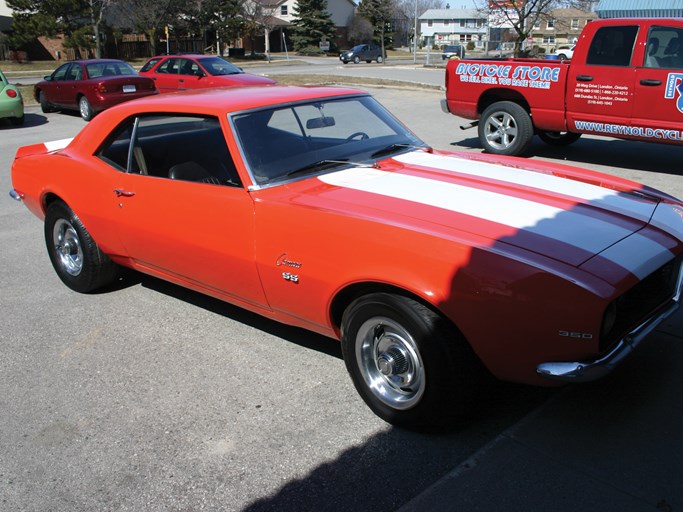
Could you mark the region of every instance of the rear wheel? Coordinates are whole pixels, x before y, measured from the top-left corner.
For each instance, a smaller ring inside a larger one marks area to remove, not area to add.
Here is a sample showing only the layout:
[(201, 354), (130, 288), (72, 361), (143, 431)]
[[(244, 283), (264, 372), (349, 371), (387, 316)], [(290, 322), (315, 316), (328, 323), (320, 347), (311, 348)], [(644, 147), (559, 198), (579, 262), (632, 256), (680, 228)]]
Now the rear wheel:
[(85, 121), (89, 121), (93, 118), (95, 114), (88, 100), (85, 96), (81, 96), (78, 103), (79, 105), (79, 111), (81, 116)]
[(55, 201), (47, 209), (44, 228), (47, 248), (50, 259), (57, 274), (66, 286), (77, 292), (86, 293), (111, 283), (117, 276), (118, 268), (99, 248), (75, 213), (64, 203), (60, 201)]
[(433, 426), (446, 423), (466, 409), (478, 381), (479, 363), (462, 337), (450, 323), (422, 304), (404, 296), (382, 293), (375, 293), (356, 299), (345, 311), (342, 321), (342, 347), (345, 363), (356, 388), (367, 405), (380, 417), (390, 423), (405, 427)]
[(382, 56), (378, 56), (377, 59), (377, 63), (382, 64), (384, 60)]
[(490, 153), (502, 155), (518, 155), (524, 153), (528, 147), (534, 134), (533, 127), (529, 113), (522, 107), (514, 102), (502, 101), (491, 105), (484, 110), (478, 128), (479, 139), (485, 150)]
[(558, 146), (565, 146), (569, 145), (578, 140), (582, 135), (578, 133), (566, 132), (561, 132), (539, 131), (538, 134), (539, 138), (549, 145)]

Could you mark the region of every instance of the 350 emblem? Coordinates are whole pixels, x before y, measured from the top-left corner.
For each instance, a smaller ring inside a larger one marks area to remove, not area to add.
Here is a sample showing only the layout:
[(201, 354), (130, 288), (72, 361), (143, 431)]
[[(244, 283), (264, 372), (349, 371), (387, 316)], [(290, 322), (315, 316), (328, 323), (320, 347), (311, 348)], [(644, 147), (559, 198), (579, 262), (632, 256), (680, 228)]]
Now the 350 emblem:
[(292, 274), (288, 272), (283, 272), (282, 275), (283, 279), (294, 283), (298, 283), (299, 281), (299, 276), (295, 274)]

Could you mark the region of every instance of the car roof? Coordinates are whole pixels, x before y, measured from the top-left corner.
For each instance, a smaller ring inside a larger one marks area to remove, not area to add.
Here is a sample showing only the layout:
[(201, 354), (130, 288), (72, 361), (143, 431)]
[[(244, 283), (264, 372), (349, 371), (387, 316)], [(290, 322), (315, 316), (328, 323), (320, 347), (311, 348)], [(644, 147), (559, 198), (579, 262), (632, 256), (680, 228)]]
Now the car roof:
[(126, 62), (119, 59), (77, 59), (79, 60), (68, 61), (64, 63), (78, 63), (88, 65), (86, 64), (98, 63), (102, 63), (115, 62), (119, 63), (122, 62)]
[(284, 105), (295, 102), (333, 97), (353, 95), (368, 95), (365, 91), (351, 88), (324, 86), (296, 86), (260, 85), (258, 86), (222, 87), (191, 90), (150, 96), (123, 103), (105, 111), (94, 119), (95, 121), (109, 117), (108, 113), (119, 116), (126, 117), (139, 113), (160, 112), (194, 113), (212, 115), (224, 115), (231, 112), (249, 110), (263, 107)]

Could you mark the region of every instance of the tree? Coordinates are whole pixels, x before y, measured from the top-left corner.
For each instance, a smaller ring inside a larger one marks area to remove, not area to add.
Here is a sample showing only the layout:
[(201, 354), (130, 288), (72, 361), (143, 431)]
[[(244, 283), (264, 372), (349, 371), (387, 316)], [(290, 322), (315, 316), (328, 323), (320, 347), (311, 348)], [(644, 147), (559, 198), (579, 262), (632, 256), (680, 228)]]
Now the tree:
[(244, 25), (240, 0), (199, 0), (186, 12), (189, 30), (197, 33), (201, 33), (204, 40), (204, 46), (209, 47), (207, 33), (210, 31), (214, 33), (216, 38), (216, 54), (222, 54), (222, 45), (238, 37)]
[(371, 40), (374, 32), (373, 30), (372, 23), (367, 19), (361, 16), (354, 15), (348, 29), (348, 37), (350, 41), (356, 44)]
[(16, 49), (40, 36), (54, 37), (62, 33), (67, 40), (84, 25), (84, 20), (88, 20), (87, 5), (85, 0), (7, 0), (6, 4), (13, 12), (13, 30), (8, 42), (12, 48)]
[(544, 20), (552, 19), (552, 10), (561, 7), (580, 7), (587, 2), (583, 0), (479, 0), (477, 9), (487, 15), (491, 27), (511, 27), (516, 34), (514, 50), (514, 56), (520, 56), (524, 50), (525, 42), (530, 36), (535, 25)]
[(278, 5), (276, 2), (266, 2), (262, 0), (253, 0), (243, 3), (242, 10), (242, 14), (244, 21), (244, 33), (249, 37), (251, 44), (251, 54), (255, 55), (255, 43), (257, 37), (263, 36), (265, 40), (265, 48), (268, 59), (270, 59), (269, 35), (275, 25), (276, 19), (274, 15)]
[(390, 22), (393, 14), (393, 0), (362, 0), (358, 7), (358, 14), (364, 17), (370, 21), (372, 25), (374, 33), (374, 40), (381, 45), (382, 55), (385, 55), (385, 45), (391, 42), (391, 26)]
[(292, 39), (295, 51), (298, 51), (308, 47), (317, 47), (321, 41), (334, 41), (336, 34), (336, 28), (327, 10), (327, 4), (326, 0), (299, 0), (297, 6), (296, 17), (293, 21), (293, 32)]
[(137, 0), (133, 1), (125, 0), (113, 0), (113, 3), (122, 17), (130, 22), (134, 29), (141, 33), (145, 33), (149, 39), (152, 55), (156, 55), (158, 52), (157, 46), (158, 34), (163, 31), (165, 26), (172, 25), (174, 21), (178, 20), (178, 15), (185, 4), (185, 0)]

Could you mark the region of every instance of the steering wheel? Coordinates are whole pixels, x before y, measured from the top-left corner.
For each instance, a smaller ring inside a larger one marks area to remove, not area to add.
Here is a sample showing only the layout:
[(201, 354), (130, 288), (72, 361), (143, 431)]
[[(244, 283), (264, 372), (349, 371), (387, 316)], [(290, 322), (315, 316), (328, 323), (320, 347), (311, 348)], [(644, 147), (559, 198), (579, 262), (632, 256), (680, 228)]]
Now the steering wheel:
[(346, 138), (346, 142), (349, 142), (357, 138), (359, 139), (357, 140), (365, 140), (369, 139), (369, 135), (364, 132), (360, 131), (352, 134)]

